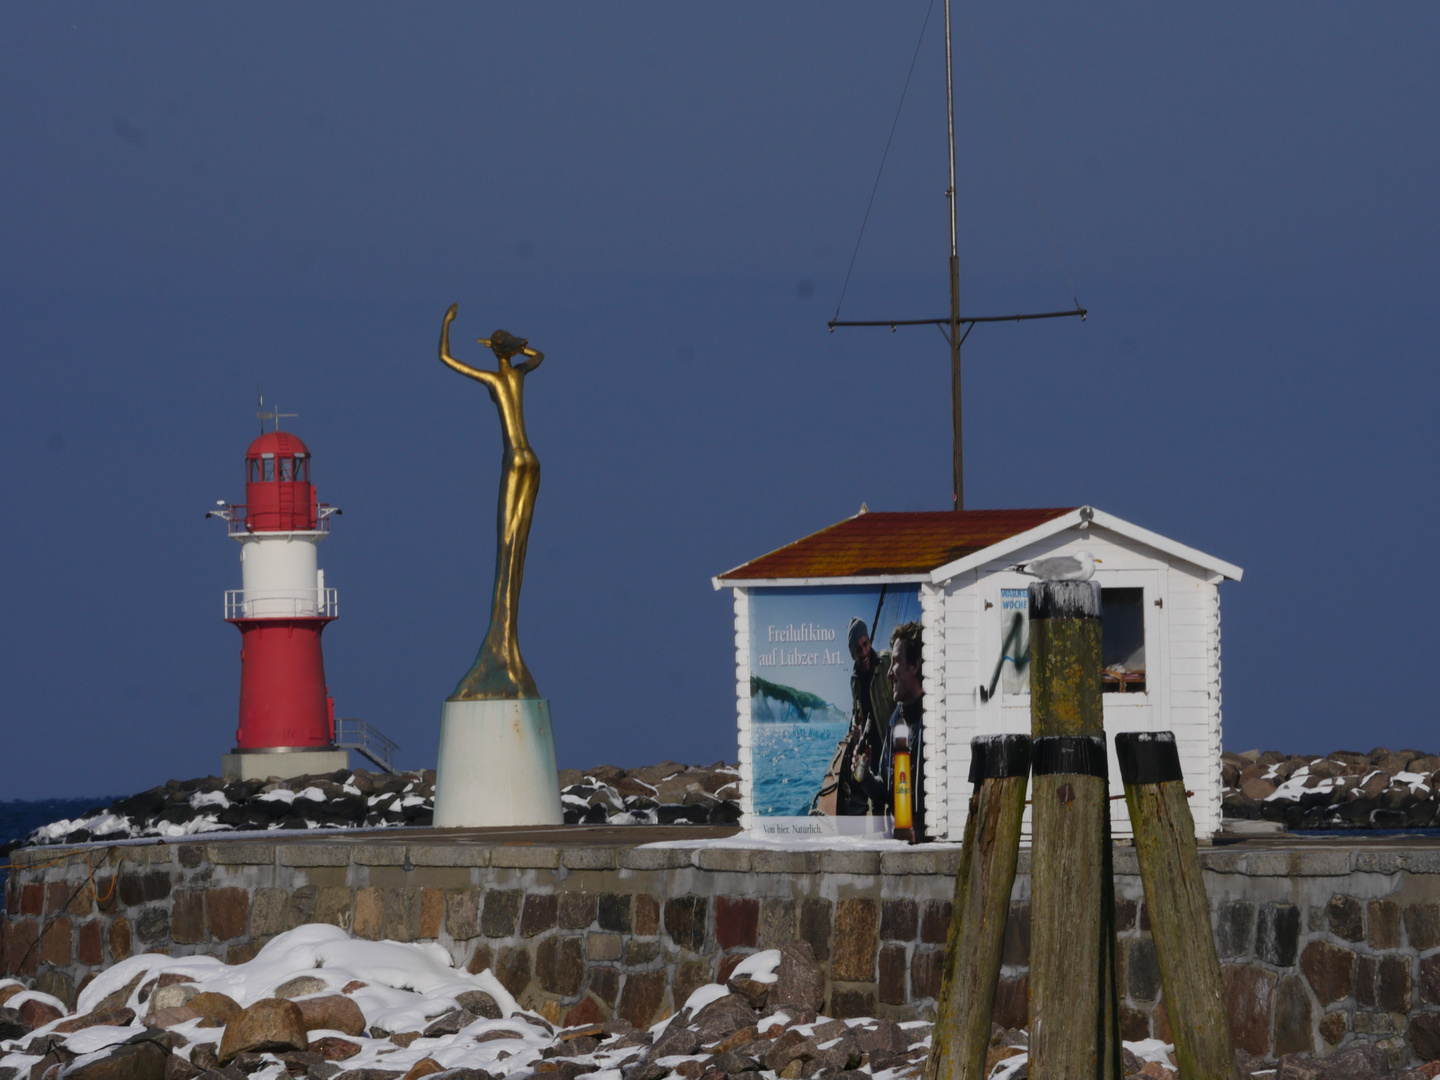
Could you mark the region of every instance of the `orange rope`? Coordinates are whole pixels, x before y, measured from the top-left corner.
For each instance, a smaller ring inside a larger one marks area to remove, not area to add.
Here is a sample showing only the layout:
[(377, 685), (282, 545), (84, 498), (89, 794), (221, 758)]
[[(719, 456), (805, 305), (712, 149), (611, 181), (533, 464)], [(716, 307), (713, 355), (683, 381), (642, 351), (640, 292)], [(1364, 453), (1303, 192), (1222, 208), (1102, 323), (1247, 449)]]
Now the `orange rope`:
[(88, 851), (80, 850), (65, 853), (47, 862), (36, 864), (8, 864), (0, 865), (0, 870), (36, 870), (56, 865), (78, 855), (86, 860), (90, 888), (97, 907), (110, 899), (114, 895), (120, 871), (126, 859), (122, 855), (116, 865), (109, 888), (104, 897), (100, 896), (94, 880), (94, 868)]

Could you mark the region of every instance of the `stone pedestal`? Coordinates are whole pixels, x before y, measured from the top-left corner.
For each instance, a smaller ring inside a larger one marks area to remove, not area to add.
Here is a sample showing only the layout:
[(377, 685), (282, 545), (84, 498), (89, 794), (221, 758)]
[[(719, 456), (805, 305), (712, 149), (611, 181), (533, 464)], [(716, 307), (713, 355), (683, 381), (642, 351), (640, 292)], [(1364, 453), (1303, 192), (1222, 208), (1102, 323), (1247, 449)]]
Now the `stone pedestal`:
[(229, 780), (265, 779), (272, 776), (284, 779), (310, 774), (329, 773), (348, 768), (348, 750), (335, 748), (317, 749), (238, 751), (222, 755), (222, 778)]
[(546, 825), (563, 823), (548, 700), (542, 699), (447, 701), (443, 705), (437, 770), (434, 822), (436, 828), (462, 827)]

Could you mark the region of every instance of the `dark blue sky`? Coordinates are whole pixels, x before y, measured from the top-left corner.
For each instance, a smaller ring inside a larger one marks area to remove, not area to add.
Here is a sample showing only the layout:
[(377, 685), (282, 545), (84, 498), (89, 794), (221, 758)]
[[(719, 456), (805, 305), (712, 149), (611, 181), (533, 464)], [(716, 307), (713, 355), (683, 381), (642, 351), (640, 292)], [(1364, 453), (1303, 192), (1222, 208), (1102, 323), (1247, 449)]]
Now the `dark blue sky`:
[[(499, 326), (529, 337), (549, 357), (527, 386), (528, 427), (544, 468), (521, 611), (524, 655), (552, 707), (561, 765), (734, 759), (732, 606), (709, 576), (856, 511), (945, 508), (950, 488), (946, 346), (934, 330), (826, 333), (926, 6), (924, 2), (714, 5), (9, 5), (0, 9), (0, 341), (5, 404), (0, 798), (124, 791), (216, 770), (235, 730), (239, 635), (222, 621), (221, 594), (240, 582), (236, 546), (202, 513), (218, 499), (239, 501), (257, 380), (313, 449), (320, 496), (346, 510), (320, 554), (343, 615), (325, 634), (328, 678), (341, 715), (365, 717), (401, 743), (404, 765), (433, 765), (440, 703), (471, 661), (488, 616), (499, 427), (486, 394), (434, 358), (442, 312), (458, 301), (457, 350), (480, 360), (474, 340)], [(1245, 567), (1245, 581), (1222, 588), (1225, 744), (1231, 748), (1440, 747), (1434, 721), (1436, 487), (1440, 248), (1440, 8), (1428, 4), (956, 5), (963, 307), (977, 314), (1086, 304), (1091, 319), (977, 329), (966, 347), (967, 501), (973, 508), (1091, 504)], [(935, 9), (846, 301), (845, 316), (937, 316), (946, 305), (942, 37)]]

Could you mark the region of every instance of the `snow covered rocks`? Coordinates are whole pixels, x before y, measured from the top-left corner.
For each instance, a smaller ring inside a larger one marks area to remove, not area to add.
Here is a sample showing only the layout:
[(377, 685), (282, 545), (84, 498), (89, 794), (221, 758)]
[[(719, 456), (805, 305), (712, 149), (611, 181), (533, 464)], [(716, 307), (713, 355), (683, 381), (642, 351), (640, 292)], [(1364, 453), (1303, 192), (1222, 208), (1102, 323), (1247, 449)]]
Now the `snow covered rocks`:
[[(247, 1075), (262, 1080), (415, 1080), (430, 1075), (479, 1080), (507, 1077), (564, 1080), (594, 1073), (597, 1080), (657, 1080), (672, 1076), (695, 1080), (764, 1072), (777, 1077), (835, 1077), (852, 1070), (907, 1075), (917, 1070), (927, 1054), (929, 1024), (864, 1019), (828, 1020), (802, 1004), (769, 1001), (781, 987), (806, 985), (786, 970), (806, 967), (806, 953), (769, 950), (751, 955), (726, 985), (701, 986), (678, 1013), (645, 1031), (620, 1018), (561, 1030), (520, 1007), (488, 970), (475, 976), (454, 968), (438, 945), (354, 940), (336, 926), (307, 925), (273, 938), (250, 962), (229, 967), (211, 957), (136, 956), (108, 968), (80, 993), (75, 1013), (66, 1017), (62, 1002), (10, 982), (0, 987), (0, 1080), (243, 1080)], [(25, 1007), (34, 1024), (19, 1019)]]
[(607, 765), (585, 770), (561, 770), (559, 774), (565, 823), (654, 824), (733, 824), (739, 821), (739, 767), (718, 762), (708, 766), (685, 766), (668, 761), (652, 766), (629, 770)]
[(57, 821), (34, 831), (25, 841), (27, 846), (79, 843), (145, 837), (175, 838), (210, 832), (375, 827), (430, 824), (433, 816), (434, 770), (391, 775), (342, 770), (332, 774), (302, 776), (291, 780), (224, 781), (215, 777), (169, 782), (73, 819)]
[(1391, 751), (1382, 747), (1369, 752), (1337, 751), (1324, 757), (1286, 756), (1275, 751), (1222, 754), (1223, 810), (1224, 817), (1279, 822), (1291, 829), (1403, 829), (1440, 826), (1440, 756), (1413, 750)]
[(36, 1002), (49, 1009), (32, 1015), (43, 1024), (24, 1024), (17, 1009), (0, 1008), (0, 1080), (59, 1080), (60, 1072), (77, 1080), (186, 1080), (213, 1071), (233, 1080), (246, 1075), (272, 1080), (294, 1075), (324, 1080), (348, 1070), (359, 1080), (381, 1080), (465, 1068), (497, 1077), (519, 1070), (529, 1074), (556, 1040), (552, 1027), (538, 1016), (524, 1013), (489, 971), (474, 975), (455, 969), (439, 945), (353, 940), (336, 926), (307, 925), (274, 938), (250, 962), (230, 967), (211, 957), (134, 956), (107, 969), (80, 993), (75, 1014), (65, 1017), (60, 1001), (33, 991), (17, 991), (6, 1004)]
[[(619, 1018), (559, 1028), (520, 1007), (488, 969), (474, 975), (455, 968), (439, 945), (355, 940), (335, 926), (311, 924), (277, 935), (249, 962), (228, 966), (211, 957), (146, 954), (115, 963), (83, 988), (71, 1015), (57, 998), (0, 980), (0, 1080), (421, 1080), (577, 1080), (908, 1080), (921, 1074), (930, 1046), (931, 1023), (869, 1018), (830, 1019), (786, 995), (806, 990), (808, 948), (763, 950), (749, 955), (724, 984), (701, 985), (678, 1012), (646, 1029)], [(1353, 1041), (1326, 1058), (1290, 1054), (1279, 1062), (1279, 1080), (1434, 1080), (1440, 1062), (1405, 1072), (1379, 1046)], [(988, 1058), (988, 1080), (1024, 1080), (1028, 1070), (1028, 1034), (994, 1026)], [(1124, 1043), (1124, 1076), (1149, 1080), (1177, 1080), (1172, 1047), (1156, 1038)], [(1241, 1075), (1274, 1080), (1277, 1069), (1241, 1053)]]
[[(430, 826), (433, 820), (435, 771), (429, 770), (388, 775), (358, 770), (294, 778), (227, 782), (215, 777), (170, 782), (67, 820), (57, 821), (35, 830), (23, 843), (27, 846), (73, 844), (147, 837), (178, 838), (202, 833)], [(730, 824), (739, 821), (738, 767), (717, 763), (707, 767), (666, 763), (628, 771), (613, 766), (560, 771), (564, 817), (567, 824)]]

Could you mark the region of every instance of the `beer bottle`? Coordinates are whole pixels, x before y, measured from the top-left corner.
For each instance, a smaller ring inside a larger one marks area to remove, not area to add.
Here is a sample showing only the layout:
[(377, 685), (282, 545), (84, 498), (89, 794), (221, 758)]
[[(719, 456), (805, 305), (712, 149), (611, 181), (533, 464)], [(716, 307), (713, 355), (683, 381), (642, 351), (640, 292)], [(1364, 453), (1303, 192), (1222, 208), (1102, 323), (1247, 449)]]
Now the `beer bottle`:
[(893, 833), (894, 839), (916, 843), (913, 819), (913, 783), (909, 737), (909, 728), (902, 714), (897, 716), (892, 731), (893, 807), (894, 826)]

